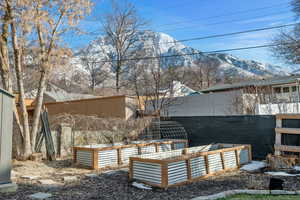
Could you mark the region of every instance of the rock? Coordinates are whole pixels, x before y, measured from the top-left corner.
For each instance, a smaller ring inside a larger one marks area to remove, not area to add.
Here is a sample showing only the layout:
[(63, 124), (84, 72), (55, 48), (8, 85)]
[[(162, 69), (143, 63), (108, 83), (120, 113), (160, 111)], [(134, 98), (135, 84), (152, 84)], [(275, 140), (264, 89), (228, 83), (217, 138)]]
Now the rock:
[(23, 175), (25, 176), (21, 176), (21, 178), (25, 179), (34, 180), (39, 178), (41, 177), (37, 176)]
[(53, 196), (49, 193), (45, 193), (39, 192), (40, 193), (36, 193), (29, 196), (29, 198), (36, 199), (46, 199), (51, 197)]
[(105, 174), (109, 174), (107, 175), (112, 174), (116, 173), (116, 171), (114, 170), (109, 170), (102, 173)]
[(91, 178), (97, 178), (99, 176), (96, 174), (85, 174), (86, 177)]
[(30, 160), (35, 161), (42, 161), (43, 157), (43, 154), (41, 153), (33, 153), (29, 158)]
[(252, 162), (241, 167), (240, 169), (245, 171), (254, 172), (258, 171), (265, 167), (266, 167), (266, 163), (265, 162), (257, 161), (252, 161)]
[(38, 184), (39, 183), (43, 185), (58, 185), (58, 183), (50, 179), (41, 179), (43, 180), (38, 180)]
[(66, 182), (72, 182), (77, 181), (77, 177), (75, 176), (65, 176), (67, 177), (63, 177), (63, 181)]
[(152, 190), (152, 187), (144, 184), (142, 183), (133, 182), (132, 185), (133, 186), (140, 189), (151, 190)]
[(18, 176), (19, 174), (19, 173), (13, 170), (11, 172), (11, 176), (14, 177)]
[(10, 184), (0, 184), (0, 193), (5, 193), (16, 192), (18, 187), (17, 184), (13, 183), (8, 183)]
[(58, 187), (62, 186), (58, 183), (50, 179), (45, 179), (41, 180), (38, 180), (38, 183), (42, 184), (42, 187), (48, 190), (55, 190), (60, 188)]
[(121, 171), (128, 172), (130, 170), (127, 168), (122, 168), (118, 170)]

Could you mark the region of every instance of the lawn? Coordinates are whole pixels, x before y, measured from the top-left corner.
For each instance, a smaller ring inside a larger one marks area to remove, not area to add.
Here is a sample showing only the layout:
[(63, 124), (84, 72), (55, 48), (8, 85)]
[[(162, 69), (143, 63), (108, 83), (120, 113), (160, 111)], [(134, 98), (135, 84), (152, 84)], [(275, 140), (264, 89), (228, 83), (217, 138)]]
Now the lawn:
[(219, 200), (254, 200), (252, 199), (259, 200), (299, 200), (300, 198), (300, 196), (298, 195), (253, 195), (241, 194), (239, 195), (233, 195), (233, 196), (221, 199)]

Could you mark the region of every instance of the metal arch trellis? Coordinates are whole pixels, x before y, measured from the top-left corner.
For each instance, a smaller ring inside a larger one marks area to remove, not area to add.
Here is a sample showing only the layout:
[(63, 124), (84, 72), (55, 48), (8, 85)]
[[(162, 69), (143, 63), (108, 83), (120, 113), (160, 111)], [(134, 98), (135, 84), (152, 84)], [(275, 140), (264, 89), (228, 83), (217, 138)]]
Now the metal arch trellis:
[(154, 118), (150, 124), (149, 127), (146, 128), (140, 136), (140, 138), (144, 140), (155, 139), (188, 139), (187, 133), (184, 127), (179, 123), (175, 121), (163, 121), (159, 119), (161, 118)]

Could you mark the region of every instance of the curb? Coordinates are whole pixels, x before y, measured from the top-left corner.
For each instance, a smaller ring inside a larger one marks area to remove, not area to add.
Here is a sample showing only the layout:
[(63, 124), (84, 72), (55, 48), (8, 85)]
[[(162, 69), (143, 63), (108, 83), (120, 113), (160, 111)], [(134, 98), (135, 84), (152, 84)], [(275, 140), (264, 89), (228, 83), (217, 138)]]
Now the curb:
[(205, 196), (201, 196), (190, 199), (193, 200), (214, 200), (222, 198), (224, 198), (237, 194), (264, 194), (283, 195), (300, 195), (300, 190), (296, 191), (277, 190), (249, 190), (245, 189), (247, 190), (230, 190), (218, 193), (211, 195)]

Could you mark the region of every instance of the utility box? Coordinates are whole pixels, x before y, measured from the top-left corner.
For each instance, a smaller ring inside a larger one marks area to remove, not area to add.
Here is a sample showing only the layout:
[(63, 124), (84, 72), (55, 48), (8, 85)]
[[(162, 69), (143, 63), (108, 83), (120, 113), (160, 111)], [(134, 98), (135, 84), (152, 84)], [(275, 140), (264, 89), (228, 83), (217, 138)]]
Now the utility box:
[(12, 141), (13, 121), (13, 110), (14, 96), (6, 91), (1, 89), (0, 90), (0, 186), (3, 184), (11, 183), (11, 171), (12, 149)]

